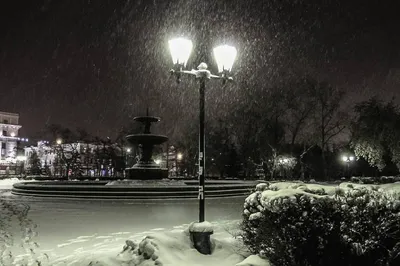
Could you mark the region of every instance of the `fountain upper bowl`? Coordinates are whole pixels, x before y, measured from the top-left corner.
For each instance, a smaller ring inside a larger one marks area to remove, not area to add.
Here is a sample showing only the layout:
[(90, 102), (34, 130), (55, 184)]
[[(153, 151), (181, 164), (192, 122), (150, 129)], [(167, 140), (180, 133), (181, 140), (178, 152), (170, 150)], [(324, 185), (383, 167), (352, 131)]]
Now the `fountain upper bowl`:
[(144, 123), (145, 122), (156, 122), (160, 121), (160, 118), (159, 117), (149, 116), (137, 116), (139, 117), (134, 117), (133, 120), (136, 121)]

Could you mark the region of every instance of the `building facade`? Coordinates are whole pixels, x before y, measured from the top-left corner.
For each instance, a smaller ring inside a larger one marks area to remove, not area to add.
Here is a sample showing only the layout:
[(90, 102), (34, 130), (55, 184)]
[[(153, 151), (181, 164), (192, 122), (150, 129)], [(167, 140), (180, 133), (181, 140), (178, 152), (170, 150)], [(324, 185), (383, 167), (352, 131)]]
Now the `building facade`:
[[(58, 144), (51, 144), (47, 141), (39, 141), (36, 146), (24, 147), (26, 160), (25, 165), (25, 170), (30, 174), (32, 167), (32, 155), (35, 154), (38, 156), (36, 160), (44, 175), (59, 176), (69, 176), (78, 174), (85, 176), (114, 176), (118, 173), (115, 172), (116, 160), (120, 159), (120, 149), (119, 149), (113, 145), (103, 145), (91, 143), (78, 142)], [(113, 151), (114, 156), (110, 155), (110, 151)]]
[(19, 129), (22, 127), (19, 123), (19, 114), (15, 113), (5, 112), (0, 112), (0, 175), (10, 175), (21, 174), (23, 169), (23, 164), (25, 160), (23, 154), (23, 145), (29, 140), (26, 138), (19, 138)]
[(0, 112), (0, 163), (5, 164), (11, 160), (16, 158), (17, 141), (19, 141), (18, 134), (21, 125), (19, 125), (19, 114), (13, 113), (4, 112)]

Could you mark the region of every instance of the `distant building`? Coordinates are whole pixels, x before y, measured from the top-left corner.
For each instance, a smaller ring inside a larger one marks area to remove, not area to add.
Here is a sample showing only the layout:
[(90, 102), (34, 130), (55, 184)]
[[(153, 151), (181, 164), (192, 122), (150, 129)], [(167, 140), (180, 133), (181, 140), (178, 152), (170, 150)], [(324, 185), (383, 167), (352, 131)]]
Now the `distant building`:
[(19, 174), (22, 168), (20, 166), (24, 160), (23, 153), (20, 152), (22, 143), (28, 141), (28, 139), (19, 137), (19, 129), (22, 127), (19, 123), (19, 114), (15, 113), (3, 112), (0, 111), (0, 175), (8, 175)]
[(8, 162), (16, 157), (16, 150), (18, 138), (18, 132), (21, 127), (19, 124), (19, 114), (13, 113), (4, 112), (0, 112), (0, 163), (4, 164)]
[[(43, 171), (43, 174), (54, 176), (65, 176), (68, 171), (72, 171), (71, 168), (78, 167), (81, 174), (85, 176), (115, 176), (116, 156), (121, 158), (120, 151), (115, 145), (107, 145), (91, 143), (78, 142), (58, 144), (51, 144), (47, 141), (39, 141), (36, 146), (24, 147), (26, 161), (25, 164), (25, 169), (29, 173), (31, 167), (31, 158), (33, 153), (37, 153), (37, 157), (40, 162), (40, 166)], [(108, 154), (111, 149), (116, 153), (114, 157)], [(67, 165), (67, 161), (71, 162), (70, 169), (66, 169)]]

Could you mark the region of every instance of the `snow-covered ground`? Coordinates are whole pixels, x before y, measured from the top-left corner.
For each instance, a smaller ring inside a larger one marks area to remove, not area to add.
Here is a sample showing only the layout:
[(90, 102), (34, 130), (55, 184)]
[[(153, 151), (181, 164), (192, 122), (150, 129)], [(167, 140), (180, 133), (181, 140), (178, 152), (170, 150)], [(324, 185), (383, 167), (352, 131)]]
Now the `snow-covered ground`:
[[(2, 180), (0, 193), (3, 200), (10, 201), (21, 209), (29, 209), (28, 218), (32, 220), (34, 231), (38, 234), (31, 240), (38, 243), (39, 247), (34, 248), (35, 255), (50, 265), (88, 265), (87, 261), (94, 260), (92, 265), (136, 265), (134, 264), (127, 264), (117, 258), (127, 240), (137, 241), (148, 235), (153, 235), (157, 240), (158, 246), (166, 248), (160, 249), (160, 254), (166, 253), (170, 254), (168, 258), (164, 255), (163, 265), (206, 265), (232, 266), (244, 259), (233, 251), (233, 238), (226, 230), (227, 223), (240, 220), (245, 197), (222, 199), (206, 199), (206, 219), (216, 224), (214, 236), (218, 247), (213, 255), (208, 257), (204, 264), (199, 257), (203, 257), (181, 240), (185, 238), (184, 230), (188, 224), (198, 219), (198, 201), (189, 199), (185, 200), (125, 201), (93, 200), (76, 200), (24, 197), (13, 195), (9, 190), (17, 180)], [(27, 252), (20, 247), (21, 237), (19, 222), (14, 218), (11, 233), (15, 236), (13, 250), (13, 254), (20, 257)], [(167, 239), (172, 247), (168, 249), (162, 242)], [(99, 259), (103, 260), (103, 264), (94, 264)], [(155, 265), (145, 263), (139, 265)]]
[[(91, 265), (107, 265), (111, 266), (118, 265), (131, 265), (144, 266), (153, 265), (188, 266), (186, 265), (197, 266), (205, 265), (212, 266), (231, 266), (238, 265), (248, 266), (256, 264), (248, 264), (243, 262), (248, 255), (228, 231), (232, 227), (237, 227), (237, 222), (232, 222), (228, 223), (214, 223), (214, 234), (212, 237), (213, 251), (212, 255), (203, 255), (198, 252), (192, 247), (189, 236), (187, 232), (187, 224), (175, 227), (169, 230), (156, 230), (133, 235), (126, 234), (126, 232), (118, 232), (110, 236), (104, 236), (103, 241), (89, 248), (77, 248), (74, 253), (48, 261), (52, 265)], [(126, 244), (124, 252), (121, 243), (128, 239), (137, 245), (141, 242), (144, 250), (150, 250), (150, 258), (146, 260), (143, 255), (139, 255)], [(69, 242), (82, 246), (82, 241), (89, 241), (94, 236), (87, 236), (76, 239), (73, 239)], [(269, 265), (265, 261), (258, 266), (266, 266)]]
[[(15, 262), (31, 259), (32, 265), (71, 266), (101, 265), (146, 266), (152, 265), (177, 266), (189, 265), (198, 266), (202, 265), (213, 266), (269, 266), (268, 262), (256, 256), (251, 256), (246, 259), (248, 255), (238, 239), (234, 238), (242, 214), (245, 197), (222, 199), (207, 199), (206, 204), (206, 219), (211, 221), (214, 228), (213, 241), (214, 251), (212, 255), (201, 255), (191, 245), (187, 231), (189, 224), (197, 219), (198, 211), (198, 200), (119, 201), (87, 200), (72, 200), (37, 198), (24, 197), (11, 195), (9, 190), (17, 180), (0, 180), (0, 200), (11, 202), (23, 209), (29, 210), (28, 218), (32, 220), (32, 227), (35, 234), (31, 241), (37, 242), (39, 246), (33, 246), (32, 250), (21, 248), (20, 227), (15, 219), (10, 231), (15, 236), (14, 245), (8, 248), (13, 251), (13, 256), (5, 266), (19, 265)], [(335, 189), (332, 185), (304, 184), (283, 182), (274, 184), (277, 190), (294, 189), (298, 191), (307, 188), (315, 190), (323, 189), (328, 194), (334, 193)], [(143, 255), (138, 254), (136, 249), (129, 248), (140, 243), (156, 255), (149, 259), (144, 259)], [(400, 191), (400, 184), (385, 184), (380, 188)], [(348, 182), (340, 185), (340, 187), (349, 186)], [(41, 264), (35, 263), (33, 259), (37, 259)]]
[(0, 190), (8, 190), (12, 189), (12, 185), (19, 182), (30, 182), (30, 180), (21, 180), (17, 178), (9, 178), (7, 179), (0, 179)]
[[(156, 228), (149, 231), (133, 234), (129, 232), (115, 232), (111, 234), (93, 235), (83, 235), (76, 238), (72, 238), (52, 249), (42, 250), (36, 249), (35, 254), (21, 255), (14, 257), (13, 262), (9, 261), (10, 265), (17, 265), (17, 262), (38, 260), (42, 265), (63, 266), (67, 265), (74, 266), (99, 265), (104, 266), (148, 266), (152, 265), (175, 266), (200, 266), (204, 265), (211, 266), (269, 266), (268, 262), (257, 257), (253, 256), (249, 258), (247, 253), (236, 239), (232, 235), (237, 227), (238, 221), (228, 221), (226, 222), (212, 223), (214, 227), (214, 233), (212, 236), (212, 241), (213, 251), (212, 255), (202, 255), (193, 248), (187, 230), (189, 225), (185, 224), (168, 229)], [(140, 244), (146, 249), (152, 251), (150, 258), (145, 259), (143, 255), (138, 255), (136, 251), (129, 248), (133, 244), (136, 246)], [(60, 252), (61, 249), (67, 246), (71, 248), (69, 252)]]

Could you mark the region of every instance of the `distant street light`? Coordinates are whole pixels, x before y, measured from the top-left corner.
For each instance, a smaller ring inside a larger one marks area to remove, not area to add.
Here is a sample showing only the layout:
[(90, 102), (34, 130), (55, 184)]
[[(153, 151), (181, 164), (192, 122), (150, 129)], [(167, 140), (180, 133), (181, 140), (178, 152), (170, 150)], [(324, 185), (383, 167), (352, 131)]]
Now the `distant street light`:
[(183, 158), (183, 154), (182, 153), (178, 153), (176, 159), (177, 159), (176, 166), (176, 175), (181, 176), (182, 176), (181, 162)]
[[(60, 176), (62, 176), (63, 172), (61, 168), (60, 162), (61, 160), (61, 156), (59, 156), (59, 152), (61, 152), (61, 146), (56, 148), (57, 154), (56, 153), (57, 157), (57, 166)], [(61, 140), (63, 139), (59, 138), (55, 140), (57, 145), (61, 145), (63, 141)], [(68, 172), (67, 175), (68, 177)]]
[(349, 162), (354, 161), (354, 156), (343, 156), (342, 159), (344, 162)]
[(352, 163), (355, 159), (355, 157), (354, 156), (350, 156), (344, 155), (343, 157), (342, 155), (342, 160), (345, 164), (346, 162), (346, 170), (347, 174), (346, 174), (349, 178), (350, 176), (350, 167), (351, 161)]
[(177, 156), (177, 160), (181, 161), (183, 157), (183, 154), (182, 153), (178, 153)]
[(212, 78), (221, 79), (224, 83), (228, 80), (233, 80), (229, 75), (237, 54), (236, 48), (228, 45), (221, 45), (213, 49), (215, 59), (216, 59), (218, 67), (219, 75), (214, 75), (207, 69), (208, 67), (205, 62), (200, 63), (196, 70), (184, 70), (190, 55), (193, 46), (190, 40), (183, 38), (177, 38), (169, 41), (169, 46), (174, 66), (174, 67), (170, 72), (175, 75), (178, 83), (180, 83), (182, 74), (188, 74), (196, 77), (199, 81), (200, 86), (199, 89), (200, 98), (199, 105), (199, 171), (199, 188), (198, 192), (199, 206), (199, 222), (205, 221), (205, 198), (204, 194), (205, 188), (205, 136), (204, 128), (205, 110), (205, 93), (206, 81)]
[[(126, 168), (128, 164), (128, 160), (131, 152), (131, 148), (126, 148), (125, 161), (125, 168)], [(124, 174), (125, 176), (125, 171)]]

